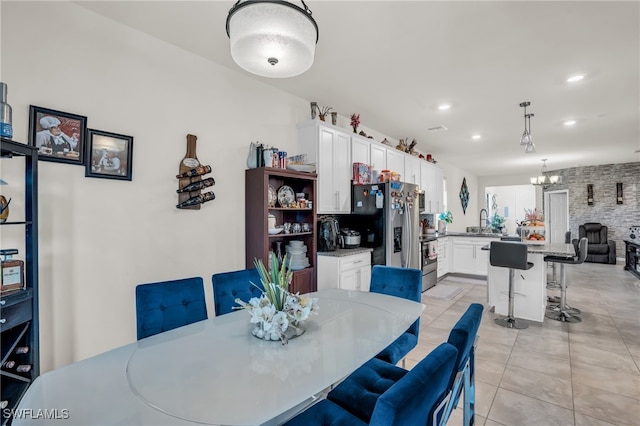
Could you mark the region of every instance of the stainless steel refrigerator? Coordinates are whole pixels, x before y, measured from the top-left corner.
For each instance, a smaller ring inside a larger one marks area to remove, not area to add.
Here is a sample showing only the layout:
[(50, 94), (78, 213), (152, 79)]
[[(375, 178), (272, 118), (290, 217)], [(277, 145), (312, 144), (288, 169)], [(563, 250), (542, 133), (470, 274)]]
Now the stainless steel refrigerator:
[[(421, 269), (421, 254), (419, 242), (420, 234), (418, 199), (418, 185), (400, 182), (388, 182), (383, 184), (354, 185), (352, 192), (352, 215), (361, 215), (361, 222), (376, 224), (376, 231), (381, 237), (373, 255), (374, 264), (383, 264), (394, 266)], [(384, 259), (384, 263), (380, 260)]]

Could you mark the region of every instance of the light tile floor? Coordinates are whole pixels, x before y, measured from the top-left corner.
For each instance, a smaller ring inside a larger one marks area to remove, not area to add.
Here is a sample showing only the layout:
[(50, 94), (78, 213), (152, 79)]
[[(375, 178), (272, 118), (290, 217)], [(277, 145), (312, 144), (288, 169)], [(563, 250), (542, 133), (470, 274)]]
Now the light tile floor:
[[(438, 285), (463, 287), (464, 291), (451, 300), (440, 300), (423, 296), (422, 302), (427, 306), (421, 318), (419, 344), (407, 357), (406, 368), (410, 368), (448, 337), (449, 331), (471, 303), (477, 302), (485, 305), (476, 354), (476, 424), (489, 426), (594, 425), (640, 425), (640, 280), (624, 270), (620, 262), (616, 265), (586, 263), (579, 265), (567, 265), (567, 303), (582, 310), (582, 323), (564, 323), (548, 319), (541, 323), (530, 322), (529, 328), (522, 330), (508, 329), (496, 325), (493, 320), (496, 316), (486, 306), (486, 286), (473, 280), (443, 279)], [(448, 425), (459, 425), (463, 424), (461, 409), (456, 409), (450, 419)], [(558, 295), (558, 291), (549, 291), (549, 295)]]

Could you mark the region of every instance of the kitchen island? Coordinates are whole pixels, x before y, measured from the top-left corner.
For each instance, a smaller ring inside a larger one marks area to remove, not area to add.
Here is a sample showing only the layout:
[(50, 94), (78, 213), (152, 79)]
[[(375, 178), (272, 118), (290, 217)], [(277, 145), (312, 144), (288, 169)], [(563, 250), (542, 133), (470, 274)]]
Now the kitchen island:
[[(576, 252), (573, 244), (527, 244), (528, 261), (535, 265), (529, 270), (516, 270), (514, 288), (515, 297), (514, 304), (514, 317), (539, 322), (544, 320), (546, 305), (546, 294), (547, 270), (544, 257), (549, 255), (569, 258), (575, 256)], [(509, 268), (495, 267), (488, 264), (487, 299), (489, 305), (494, 306), (496, 314), (507, 315), (508, 308)], [(491, 245), (486, 245), (482, 249), (488, 252)]]

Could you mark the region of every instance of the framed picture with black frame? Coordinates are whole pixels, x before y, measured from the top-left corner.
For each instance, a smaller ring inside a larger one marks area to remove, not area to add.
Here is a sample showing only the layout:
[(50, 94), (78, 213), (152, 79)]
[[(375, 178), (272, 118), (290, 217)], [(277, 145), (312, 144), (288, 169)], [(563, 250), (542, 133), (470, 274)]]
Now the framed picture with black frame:
[(131, 181), (132, 179), (132, 167), (133, 137), (94, 129), (87, 129), (87, 151), (85, 165), (85, 176), (90, 177)]
[(38, 148), (38, 159), (40, 160), (80, 165), (84, 165), (85, 138), (87, 127), (87, 118), (88, 117), (31, 105), (30, 104), (29, 121), (29, 145)]

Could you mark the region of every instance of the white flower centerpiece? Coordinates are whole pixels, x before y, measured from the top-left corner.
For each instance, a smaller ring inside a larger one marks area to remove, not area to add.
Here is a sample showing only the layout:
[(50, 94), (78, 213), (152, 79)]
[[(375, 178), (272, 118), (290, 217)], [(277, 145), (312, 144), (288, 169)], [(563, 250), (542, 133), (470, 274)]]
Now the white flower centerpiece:
[(266, 269), (261, 259), (255, 259), (254, 263), (258, 271), (264, 290), (261, 296), (252, 298), (247, 302), (238, 299), (234, 301), (241, 306), (237, 309), (247, 309), (250, 314), (250, 322), (255, 325), (251, 331), (255, 337), (266, 340), (281, 341), (283, 345), (288, 343), (288, 340), (303, 334), (305, 330), (300, 325), (312, 314), (317, 314), (318, 304), (317, 298), (313, 298), (302, 295), (290, 293), (288, 289), (293, 275), (292, 271), (287, 268), (287, 258), (286, 254), (281, 264), (276, 256), (271, 256), (271, 270)]

